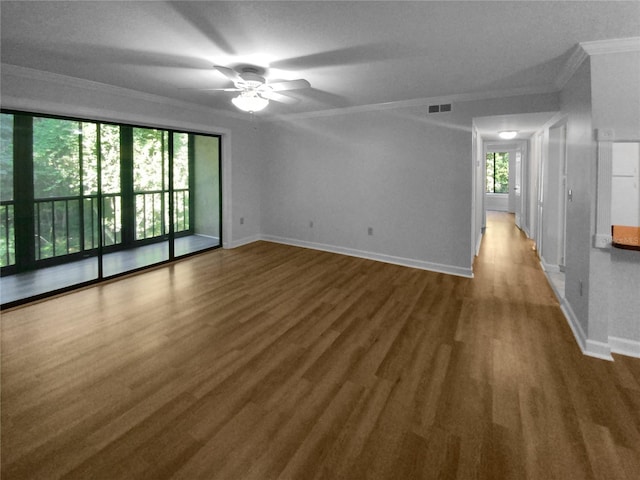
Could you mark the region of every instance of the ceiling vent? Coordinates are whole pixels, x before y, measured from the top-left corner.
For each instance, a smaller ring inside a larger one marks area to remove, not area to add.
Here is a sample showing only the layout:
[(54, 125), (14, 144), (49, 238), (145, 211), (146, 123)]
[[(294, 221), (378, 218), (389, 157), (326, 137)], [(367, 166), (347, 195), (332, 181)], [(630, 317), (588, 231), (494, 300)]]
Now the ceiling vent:
[(452, 108), (452, 104), (441, 104), (439, 105), (430, 105), (428, 108), (428, 113), (431, 114), (438, 113), (451, 112)]

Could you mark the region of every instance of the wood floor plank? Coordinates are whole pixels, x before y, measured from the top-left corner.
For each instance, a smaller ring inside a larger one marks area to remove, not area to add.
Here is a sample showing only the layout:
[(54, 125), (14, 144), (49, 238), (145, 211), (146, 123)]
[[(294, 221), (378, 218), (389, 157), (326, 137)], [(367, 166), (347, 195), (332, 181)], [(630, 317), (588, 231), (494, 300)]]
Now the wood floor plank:
[(236, 249), (207, 252), (177, 263), (1, 313), (1, 479), (33, 479), (223, 479), (439, 479), (635, 479), (640, 468), (640, 360), (615, 354), (615, 363), (583, 356), (578, 347), (529, 242), (514, 224), (512, 215), (491, 213), (472, 279), (260, 241)]

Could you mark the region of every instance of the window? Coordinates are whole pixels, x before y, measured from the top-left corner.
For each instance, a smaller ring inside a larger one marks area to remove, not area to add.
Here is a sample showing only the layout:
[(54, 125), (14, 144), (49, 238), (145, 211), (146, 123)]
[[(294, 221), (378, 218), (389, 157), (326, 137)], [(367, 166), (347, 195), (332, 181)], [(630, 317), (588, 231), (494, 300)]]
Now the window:
[(486, 154), (486, 193), (507, 194), (509, 191), (509, 186), (508, 182), (509, 176), (509, 152), (492, 152)]
[(187, 134), (173, 133), (173, 170), (174, 212), (174, 230), (176, 233), (190, 231), (190, 194), (189, 173), (190, 169), (189, 152), (194, 149), (189, 147), (189, 137)]
[(81, 203), (82, 152), (83, 148), (82, 123), (78, 122), (38, 117), (34, 117), (32, 125), (32, 150), (33, 168), (35, 251), (37, 260), (75, 253), (81, 251), (81, 222), (80, 217)]
[(102, 217), (101, 226), (103, 247), (111, 247), (122, 244), (122, 225), (121, 158), (120, 140), (121, 136), (120, 126), (115, 125), (99, 124), (99, 128), (100, 174), (96, 174), (96, 178), (100, 177), (101, 196), (101, 209)]
[(13, 177), (13, 134), (14, 130), (13, 119), (13, 115), (9, 114), (1, 114), (0, 117), (0, 267), (5, 267), (15, 264), (15, 241), (14, 210)]
[(141, 240), (158, 237), (168, 233), (168, 198), (169, 186), (168, 165), (169, 161), (168, 140), (169, 135), (167, 131), (138, 128), (133, 128), (133, 156), (135, 220), (135, 240)]
[[(217, 136), (30, 114), (19, 112), (2, 112), (0, 128), (0, 264), (2, 276), (2, 304), (6, 306), (5, 290), (10, 291), (6, 278), (14, 274), (60, 266), (72, 262), (92, 262), (89, 268), (77, 268), (74, 285), (119, 274), (221, 245), (220, 140)], [(72, 278), (68, 271), (56, 275), (60, 278)]]

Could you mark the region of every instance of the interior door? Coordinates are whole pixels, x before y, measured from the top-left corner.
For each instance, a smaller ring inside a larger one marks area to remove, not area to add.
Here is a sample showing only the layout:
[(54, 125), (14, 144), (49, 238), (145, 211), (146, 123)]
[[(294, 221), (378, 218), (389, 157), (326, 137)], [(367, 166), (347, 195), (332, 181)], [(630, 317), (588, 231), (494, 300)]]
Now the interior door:
[(544, 220), (545, 182), (547, 167), (548, 169), (548, 155), (543, 154), (542, 150), (543, 144), (542, 134), (540, 134), (537, 139), (538, 151), (538, 163), (537, 188), (538, 186), (537, 197), (536, 234), (536, 248), (540, 257), (543, 251), (544, 227)]
[(559, 203), (559, 215), (560, 215), (558, 227), (559, 231), (558, 245), (559, 251), (559, 266), (561, 271), (564, 271), (566, 254), (566, 220), (567, 198), (567, 170), (566, 147), (566, 125), (563, 125), (559, 127), (560, 129), (560, 137), (559, 154), (560, 166)]

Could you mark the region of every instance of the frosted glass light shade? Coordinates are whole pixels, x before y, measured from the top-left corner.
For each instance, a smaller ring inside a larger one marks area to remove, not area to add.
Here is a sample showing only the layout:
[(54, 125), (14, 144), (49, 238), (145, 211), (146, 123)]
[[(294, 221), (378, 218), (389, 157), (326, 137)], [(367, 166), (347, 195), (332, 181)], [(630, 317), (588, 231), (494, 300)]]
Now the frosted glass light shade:
[(517, 135), (517, 131), (502, 131), (498, 133), (498, 134), (501, 139), (509, 140), (515, 138)]
[(268, 105), (269, 101), (265, 99), (254, 94), (241, 93), (240, 95), (232, 99), (233, 104), (238, 108), (243, 111), (252, 113), (257, 112), (262, 110)]

